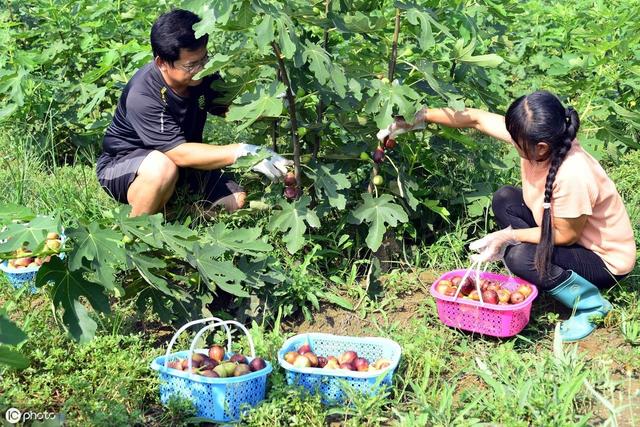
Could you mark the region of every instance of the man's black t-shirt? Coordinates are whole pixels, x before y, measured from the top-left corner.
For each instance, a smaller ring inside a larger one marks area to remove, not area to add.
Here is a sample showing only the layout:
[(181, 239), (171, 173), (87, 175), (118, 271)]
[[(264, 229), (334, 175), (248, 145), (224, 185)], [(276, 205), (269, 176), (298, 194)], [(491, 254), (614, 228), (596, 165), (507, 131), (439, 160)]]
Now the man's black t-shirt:
[(223, 95), (210, 88), (212, 81), (219, 79), (217, 75), (205, 77), (200, 85), (190, 87), (188, 97), (181, 97), (168, 87), (155, 63), (150, 62), (138, 71), (127, 84), (121, 96), (115, 114), (103, 140), (103, 155), (117, 159), (137, 149), (143, 148), (165, 152), (185, 142), (202, 142), (203, 132), (207, 114), (223, 115), (227, 111), (228, 106), (214, 103), (215, 98), (219, 98)]

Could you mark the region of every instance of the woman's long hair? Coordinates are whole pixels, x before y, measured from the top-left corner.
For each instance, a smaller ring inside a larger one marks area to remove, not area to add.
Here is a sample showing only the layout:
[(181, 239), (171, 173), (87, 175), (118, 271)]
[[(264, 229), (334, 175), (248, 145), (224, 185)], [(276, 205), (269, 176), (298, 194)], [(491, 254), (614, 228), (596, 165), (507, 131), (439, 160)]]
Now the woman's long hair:
[[(535, 266), (542, 281), (546, 279), (554, 249), (552, 216), (550, 208), (553, 186), (558, 169), (564, 160), (579, 129), (580, 123), (577, 112), (571, 107), (565, 108), (557, 97), (548, 91), (537, 91), (532, 94), (520, 97), (510, 105), (505, 118), (506, 127), (513, 140), (523, 152), (526, 158), (531, 161), (543, 161), (550, 160), (550, 168), (546, 179), (543, 205), (544, 209), (542, 221), (540, 242), (537, 247), (535, 258)], [(536, 145), (541, 142), (547, 143), (550, 149), (548, 156), (542, 159), (535, 158)]]

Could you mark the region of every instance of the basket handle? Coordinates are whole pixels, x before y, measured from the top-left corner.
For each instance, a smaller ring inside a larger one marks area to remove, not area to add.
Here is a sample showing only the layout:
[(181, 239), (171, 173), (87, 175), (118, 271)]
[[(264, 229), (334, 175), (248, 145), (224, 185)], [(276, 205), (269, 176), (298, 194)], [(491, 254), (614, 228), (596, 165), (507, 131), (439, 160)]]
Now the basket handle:
[[(190, 327), (194, 325), (211, 322), (223, 322), (223, 320), (219, 318), (215, 317), (209, 317), (189, 322), (184, 325), (176, 331), (169, 344), (165, 355), (164, 366), (168, 368), (168, 359), (171, 353), (172, 348), (181, 333)], [(228, 339), (227, 346), (228, 351), (232, 350), (231, 349), (231, 333), (229, 327), (225, 324), (225, 328), (227, 331), (227, 335)]]
[[(207, 325), (201, 328), (196, 334), (194, 338), (191, 343), (189, 351), (188, 364), (188, 372), (191, 373), (192, 363), (192, 358), (195, 347), (199, 339), (203, 333), (209, 330), (217, 328), (219, 326), (224, 326), (227, 331), (229, 338), (230, 336), (230, 330), (229, 325), (232, 325), (240, 329), (244, 332), (248, 339), (249, 344), (252, 358), (255, 358), (255, 349), (253, 341), (251, 336), (249, 332), (244, 325), (236, 321), (232, 320), (222, 321)], [(229, 344), (228, 351), (229, 353), (231, 349)]]
[[(481, 261), (476, 261), (471, 263), (470, 267), (467, 269), (460, 282), (460, 285), (458, 286), (454, 295), (454, 301), (456, 300), (461, 290), (463, 284), (470, 275), (470, 274), (475, 272), (476, 279), (474, 282), (480, 299), (480, 303), (484, 305), (480, 284), (480, 277)], [(488, 268), (488, 262), (484, 269)]]

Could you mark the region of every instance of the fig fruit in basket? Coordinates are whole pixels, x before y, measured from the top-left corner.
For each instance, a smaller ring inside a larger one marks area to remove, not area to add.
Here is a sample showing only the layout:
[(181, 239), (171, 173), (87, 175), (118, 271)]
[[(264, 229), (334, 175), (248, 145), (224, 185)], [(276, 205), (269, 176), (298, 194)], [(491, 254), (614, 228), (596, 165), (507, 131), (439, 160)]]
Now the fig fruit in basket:
[(522, 284), (517, 290), (517, 292), (521, 293), (525, 298), (525, 299), (533, 292), (532, 287), (526, 284)]
[(339, 366), (340, 369), (345, 370), (349, 370), (354, 371), (356, 370), (353, 364), (348, 362), (346, 363), (341, 363)]
[(498, 295), (499, 303), (507, 303), (510, 301), (511, 293), (509, 290), (502, 288), (496, 291)]
[(231, 356), (229, 360), (232, 362), (240, 363), (243, 364), (247, 364), (247, 360), (245, 356), (241, 354), (235, 354)]
[(465, 296), (468, 296), (472, 291), (476, 289), (476, 286), (474, 281), (471, 277), (467, 277), (465, 281), (460, 285), (460, 293)]
[[(235, 369), (237, 365), (235, 363), (229, 362), (223, 362), (216, 367), (216, 369), (221, 366), (224, 370), (226, 374), (226, 378), (234, 375)], [(216, 372), (220, 373), (217, 371), (216, 371)]]
[(318, 363), (317, 367), (322, 368), (323, 368), (327, 365), (328, 361), (328, 359), (324, 357), (320, 356), (318, 356), (317, 359), (318, 359)]
[(451, 284), (452, 282), (453, 286), (457, 288), (459, 285), (462, 279), (462, 277), (460, 276), (456, 276), (451, 279)]
[(211, 378), (219, 378), (219, 376), (215, 371), (211, 370), (204, 370), (200, 372), (200, 375)]
[(259, 357), (255, 357), (249, 364), (250, 369), (255, 372), (263, 369), (267, 366), (265, 361), (261, 358)]
[(167, 365), (168, 368), (174, 369), (182, 371), (182, 360), (180, 359), (176, 359), (178, 360), (169, 361)]
[(361, 371), (367, 371), (369, 367), (369, 364), (366, 358), (359, 357), (353, 363), (356, 370)]
[(250, 367), (246, 364), (238, 364), (235, 368), (233, 374), (236, 377), (244, 375), (251, 373), (251, 371)]
[(300, 356), (305, 357), (310, 360), (311, 367), (317, 367), (318, 365), (318, 360), (317, 356), (313, 353), (311, 352), (307, 352)]
[(340, 367), (340, 365), (338, 361), (334, 356), (330, 356), (327, 360), (327, 364), (324, 367), (324, 369), (339, 369)]
[(303, 344), (300, 348), (299, 346), (298, 352), (299, 354), (303, 354), (312, 351), (310, 346), (307, 342), (307, 344)]
[(482, 299), (485, 303), (494, 304), (498, 304), (499, 300), (498, 295), (496, 291), (491, 289), (487, 289), (487, 290), (482, 291)]
[(351, 351), (345, 351), (338, 359), (341, 365), (347, 363), (353, 363), (358, 357), (357, 353), (354, 351), (349, 350)]
[(288, 363), (293, 364), (298, 356), (299, 356), (299, 353), (291, 351), (291, 352), (286, 353), (284, 356), (285, 361)]
[(311, 367), (311, 363), (309, 359), (310, 358), (305, 357), (302, 355), (298, 355), (294, 361), (293, 364), (296, 368), (306, 368)]
[(524, 301), (525, 300), (525, 296), (521, 293), (518, 291), (516, 291), (511, 294), (510, 301), (511, 304), (518, 304)]
[(472, 290), (468, 296), (471, 300), (478, 301), (480, 301), (480, 296), (477, 290)]
[(500, 289), (501, 289), (501, 285), (498, 282), (494, 281), (488, 281), (487, 285), (485, 290), (489, 290), (496, 291)]
[(225, 359), (224, 358), (225, 356), (225, 352), (224, 348), (218, 345), (214, 345), (210, 347), (209, 352), (209, 357), (214, 360), (218, 362), (220, 362)]
[(215, 360), (208, 357), (205, 357), (205, 360), (201, 363), (200, 367), (205, 370), (211, 370), (217, 366), (218, 364), (219, 363)]
[(382, 359), (378, 359), (372, 366), (375, 370), (381, 370), (386, 368), (390, 366), (391, 365), (391, 361), (383, 358)]
[(450, 281), (446, 280), (441, 280), (436, 286), (436, 291), (439, 293), (444, 295), (448, 288), (452, 287), (452, 285)]
[[(222, 364), (220, 364), (214, 368), (213, 371), (214, 372), (221, 378), (225, 378), (228, 377), (227, 371), (226, 367)], [(234, 369), (235, 371), (235, 366)]]

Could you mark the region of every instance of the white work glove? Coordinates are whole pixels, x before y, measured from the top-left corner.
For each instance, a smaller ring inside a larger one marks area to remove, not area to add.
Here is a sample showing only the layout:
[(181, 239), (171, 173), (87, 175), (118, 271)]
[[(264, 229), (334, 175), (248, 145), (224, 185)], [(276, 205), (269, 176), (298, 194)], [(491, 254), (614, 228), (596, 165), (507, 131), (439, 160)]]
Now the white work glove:
[(379, 130), (376, 136), (378, 140), (382, 142), (388, 138), (395, 139), (399, 135), (405, 133), (409, 131), (422, 129), (425, 127), (423, 110), (421, 110), (416, 113), (413, 124), (407, 123), (404, 119), (400, 118), (396, 118), (393, 123), (386, 128)]
[(510, 225), (509, 227), (499, 231), (491, 233), (480, 239), (471, 243), (469, 248), (480, 253), (474, 254), (470, 257), (473, 262), (490, 262), (500, 260), (502, 259), (507, 246), (511, 244), (515, 244), (519, 243), (515, 237), (515, 232)]
[(288, 160), (267, 148), (244, 143), (240, 144), (236, 152), (236, 160), (241, 157), (248, 155), (255, 155), (261, 150), (265, 150), (269, 153), (269, 157), (259, 162), (251, 168), (254, 171), (262, 174), (272, 181), (282, 180), (287, 175), (287, 166), (291, 166), (293, 162)]

